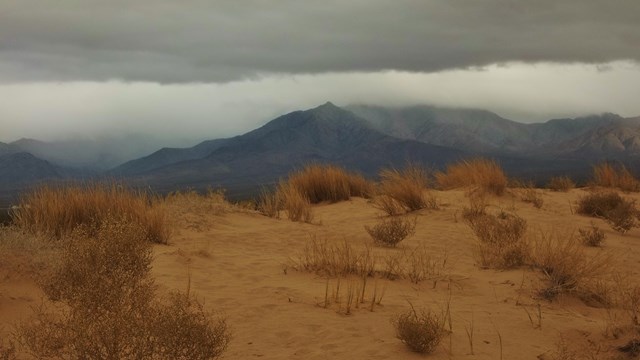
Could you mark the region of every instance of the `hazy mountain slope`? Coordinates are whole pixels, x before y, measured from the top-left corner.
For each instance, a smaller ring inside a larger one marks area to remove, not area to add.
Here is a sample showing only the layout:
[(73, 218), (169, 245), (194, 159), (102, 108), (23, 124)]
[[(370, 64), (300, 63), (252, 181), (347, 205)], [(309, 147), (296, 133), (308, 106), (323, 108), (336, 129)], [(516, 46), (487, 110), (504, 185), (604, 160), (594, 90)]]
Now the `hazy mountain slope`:
[(214, 140), (208, 140), (190, 148), (163, 148), (147, 156), (137, 159), (129, 161), (111, 170), (110, 173), (118, 175), (136, 175), (172, 164), (190, 160), (199, 159), (207, 156), (214, 150), (227, 143), (230, 139), (218, 139)]
[(148, 183), (162, 187), (172, 184), (199, 186), (247, 187), (272, 182), (285, 175), (294, 168), (312, 162), (328, 162), (346, 166), (353, 170), (358, 170), (370, 175), (376, 174), (381, 166), (401, 166), (407, 161), (418, 161), (427, 165), (440, 166), (447, 162), (464, 157), (464, 153), (453, 149), (425, 144), (417, 141), (397, 139), (373, 129), (368, 123), (350, 112), (329, 103), (306, 111), (298, 111), (282, 116), (255, 130), (238, 137), (233, 138), (205, 158), (178, 163), (153, 170), (138, 177)]
[(498, 152), (514, 153), (531, 144), (526, 125), (502, 118), (494, 113), (481, 110), (451, 109), (428, 106), (417, 106), (402, 108), (388, 108), (375, 106), (360, 105), (346, 107), (351, 111), (370, 122), (376, 129), (396, 137), (416, 140), (430, 144), (445, 146), (479, 153)]
[(161, 147), (160, 140), (152, 136), (131, 134), (109, 137), (71, 139), (64, 141), (56, 141), (48, 142), (31, 139), (21, 139), (10, 144), (22, 151), (31, 153), (40, 158), (64, 167), (83, 168), (101, 171), (109, 169), (128, 161), (151, 153)]
[(393, 136), (408, 139), (415, 139), (429, 144), (442, 145), (480, 154), (491, 154), (501, 156), (545, 157), (550, 158), (564, 157), (595, 161), (605, 158), (624, 158), (640, 154), (640, 119), (636, 118), (625, 119), (615, 114), (608, 113), (572, 119), (556, 119), (536, 124), (523, 124), (502, 118), (490, 112), (479, 110), (450, 109), (425, 106), (418, 106), (403, 108), (392, 108), (358, 105), (347, 108), (367, 120), (377, 129)]
[(12, 153), (19, 152), (19, 150), (15, 148), (15, 147), (11, 145), (6, 143), (0, 142), (0, 156)]
[(63, 172), (58, 168), (47, 161), (38, 158), (31, 154), (24, 152), (5, 154), (0, 157), (0, 186), (24, 185), (44, 180), (60, 179), (64, 176)]

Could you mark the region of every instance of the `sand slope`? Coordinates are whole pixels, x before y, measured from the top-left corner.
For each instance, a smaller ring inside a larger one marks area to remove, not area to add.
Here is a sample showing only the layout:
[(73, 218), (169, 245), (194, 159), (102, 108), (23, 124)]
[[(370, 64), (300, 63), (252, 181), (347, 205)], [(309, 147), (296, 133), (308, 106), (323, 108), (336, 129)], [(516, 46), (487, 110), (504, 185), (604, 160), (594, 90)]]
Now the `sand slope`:
[[(370, 299), (375, 289), (383, 295), (380, 305), (361, 304), (348, 315), (335, 304), (325, 309), (323, 304), (328, 280), (329, 293), (335, 292), (338, 280), (296, 270), (291, 263), (312, 237), (333, 242), (347, 241), (358, 249), (371, 240), (363, 227), (374, 224), (382, 213), (365, 200), (357, 198), (341, 203), (314, 206), (315, 224), (294, 223), (284, 219), (272, 219), (247, 210), (203, 208), (172, 208), (176, 231), (170, 246), (154, 246), (153, 275), (162, 291), (189, 289), (209, 309), (227, 317), (234, 336), (225, 359), (416, 359), (424, 357), (411, 352), (397, 339), (390, 321), (394, 314), (409, 308), (409, 301), (416, 307), (441, 311), (450, 305), (452, 332), (428, 359), (551, 359), (561, 337), (585, 358), (597, 352), (602, 359), (618, 355), (615, 347), (624, 343), (629, 336), (616, 339), (603, 336), (605, 329), (613, 323), (607, 309), (589, 306), (577, 298), (565, 296), (551, 302), (536, 297), (535, 289), (543, 279), (539, 272), (526, 268), (504, 271), (478, 269), (473, 254), (474, 236), (459, 214), (469, 203), (464, 191), (435, 192), (441, 209), (420, 211), (415, 235), (401, 244), (399, 249), (374, 249), (375, 254), (413, 249), (422, 243), (437, 258), (447, 258), (446, 272), (435, 281), (425, 281), (415, 284), (407, 280), (368, 279), (365, 298)], [(554, 230), (571, 232), (580, 227), (587, 227), (592, 221), (606, 231), (607, 239), (603, 249), (587, 249), (590, 253), (612, 251), (621, 268), (636, 276), (640, 274), (640, 230), (634, 229), (623, 236), (613, 231), (601, 220), (572, 214), (572, 204), (586, 191), (574, 190), (569, 193), (543, 192), (544, 205), (541, 210), (510, 196), (490, 199), (490, 212), (508, 211), (517, 213), (528, 221), (529, 232)], [(0, 325), (9, 324), (28, 312), (28, 306), (37, 301), (39, 292), (31, 282), (3, 282), (0, 288)], [(340, 283), (343, 303), (347, 287), (361, 284), (360, 279), (341, 279)], [(470, 353), (467, 331), (473, 328), (474, 355)], [(540, 328), (536, 328), (538, 309), (542, 319)]]

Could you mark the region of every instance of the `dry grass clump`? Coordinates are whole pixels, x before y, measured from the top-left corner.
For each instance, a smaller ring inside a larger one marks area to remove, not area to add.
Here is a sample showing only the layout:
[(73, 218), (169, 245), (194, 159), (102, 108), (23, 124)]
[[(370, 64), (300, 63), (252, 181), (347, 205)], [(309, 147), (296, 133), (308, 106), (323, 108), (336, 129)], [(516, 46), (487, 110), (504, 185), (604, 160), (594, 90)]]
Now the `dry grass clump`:
[(350, 275), (371, 276), (375, 274), (375, 258), (368, 247), (361, 249), (356, 249), (349, 244), (346, 240), (339, 243), (328, 242), (326, 239), (320, 240), (313, 236), (302, 251), (297, 255), (296, 259), (292, 259), (292, 264), (293, 268), (326, 276), (337, 277)]
[(287, 182), (290, 187), (296, 190), (305, 197), (313, 204), (327, 201), (331, 203), (348, 200), (352, 196), (365, 197), (369, 197), (373, 191), (373, 186), (361, 175), (349, 172), (339, 167), (331, 165), (309, 165), (301, 170), (293, 173), (289, 175)]
[(144, 228), (147, 239), (156, 243), (167, 243), (170, 236), (170, 229), (168, 225), (164, 208), (154, 199), (142, 192), (135, 192), (123, 186), (116, 184), (103, 185), (98, 183), (90, 185), (77, 185), (61, 187), (55, 187), (44, 186), (29, 193), (21, 199), (20, 207), (11, 212), (14, 224), (21, 228), (36, 234), (59, 238), (70, 233), (78, 226), (90, 224), (99, 225), (101, 221), (111, 214), (122, 215), (139, 224)]
[(52, 302), (53, 311), (43, 305), (35, 310), (34, 316), (17, 327), (16, 340), (22, 349), (37, 358), (119, 359), (124, 358), (154, 359), (159, 358), (191, 358), (210, 359), (218, 357), (225, 350), (229, 340), (229, 334), (224, 320), (215, 319), (196, 301), (183, 294), (172, 295), (167, 301), (156, 300), (154, 283), (150, 276), (151, 256), (151, 246), (147, 239), (145, 229), (139, 224), (126, 219), (109, 216), (96, 226), (80, 226), (64, 241), (60, 262), (53, 271), (51, 276), (43, 280), (43, 289)]
[(366, 226), (364, 227), (376, 244), (384, 246), (395, 247), (400, 242), (406, 238), (415, 234), (415, 229), (417, 221), (416, 216), (412, 219), (396, 216), (398, 217), (393, 217), (387, 220), (383, 220), (372, 227)]
[(560, 192), (567, 192), (572, 189), (576, 186), (575, 182), (567, 176), (561, 176), (559, 177), (552, 177), (547, 184), (547, 188), (553, 191)]
[(611, 257), (605, 253), (599, 253), (593, 256), (589, 256), (573, 235), (561, 235), (557, 233), (541, 233), (535, 242), (533, 260), (533, 264), (543, 272), (548, 281), (548, 285), (540, 291), (540, 295), (550, 300), (563, 293), (573, 293), (583, 298), (596, 301), (602, 304), (608, 304), (611, 300), (607, 288), (602, 286), (611, 269)]
[(615, 166), (609, 163), (604, 163), (593, 166), (593, 184), (602, 187), (617, 188), (627, 192), (634, 192), (640, 190), (640, 182), (628, 171), (624, 165)]
[(399, 314), (392, 319), (392, 323), (396, 331), (396, 337), (402, 341), (409, 349), (417, 353), (426, 354), (433, 352), (446, 334), (445, 325), (445, 317), (434, 313), (430, 311), (421, 311), (419, 314), (412, 306), (410, 310)]
[(373, 202), (375, 206), (390, 215), (395, 215), (427, 208), (432, 209), (437, 209), (437, 204), (435, 198), (425, 193), (428, 189), (428, 176), (426, 170), (417, 165), (409, 164), (403, 170), (391, 169), (383, 169), (379, 174), (381, 179), (378, 188), (378, 194)]
[(469, 197), (469, 206), (463, 208), (462, 213), (462, 217), (466, 220), (470, 222), (479, 217), (486, 215), (486, 209), (488, 205), (485, 193), (481, 192), (474, 192)]
[(638, 211), (635, 205), (635, 201), (621, 197), (616, 191), (609, 191), (607, 192), (597, 192), (584, 196), (579, 200), (577, 212), (585, 215), (603, 218), (610, 224), (613, 229), (619, 232), (624, 233), (636, 225), (636, 220), (638, 217)]
[(495, 161), (481, 158), (469, 160), (464, 160), (448, 166), (445, 172), (440, 172), (436, 173), (436, 180), (441, 187), (445, 189), (473, 186), (480, 188), (482, 190), (499, 196), (503, 194), (507, 186), (508, 180), (501, 167)]
[(601, 246), (605, 239), (605, 235), (603, 231), (595, 225), (596, 224), (591, 223), (591, 227), (587, 229), (578, 229), (581, 242), (586, 246), (597, 247)]
[(278, 188), (277, 198), (282, 202), (282, 206), (287, 212), (288, 217), (291, 221), (311, 223), (314, 217), (310, 200), (302, 193), (292, 186), (287, 183), (281, 183)]
[(264, 215), (273, 218), (279, 219), (280, 217), (281, 203), (279, 193), (276, 191), (270, 191), (266, 189), (262, 189), (257, 202), (257, 209)]
[(480, 266), (486, 268), (510, 268), (524, 265), (529, 259), (531, 250), (530, 245), (525, 236), (527, 225), (525, 220), (515, 215), (503, 213), (499, 217), (487, 214), (473, 218), (468, 223), (479, 241), (477, 250)]
[(539, 209), (541, 208), (544, 202), (544, 201), (540, 192), (531, 185), (524, 189), (524, 191), (521, 197), (522, 201), (529, 203), (530, 203), (535, 207)]

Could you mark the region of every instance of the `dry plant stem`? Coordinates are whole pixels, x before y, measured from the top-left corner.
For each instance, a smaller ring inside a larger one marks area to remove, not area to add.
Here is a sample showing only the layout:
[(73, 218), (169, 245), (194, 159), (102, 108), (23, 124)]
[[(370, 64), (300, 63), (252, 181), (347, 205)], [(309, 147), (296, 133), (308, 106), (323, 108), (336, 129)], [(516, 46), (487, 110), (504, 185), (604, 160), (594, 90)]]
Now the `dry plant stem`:
[(465, 331), (467, 335), (469, 345), (470, 349), (470, 354), (474, 356), (474, 316), (473, 309), (471, 315), (471, 320), (469, 324), (469, 327), (465, 326)]

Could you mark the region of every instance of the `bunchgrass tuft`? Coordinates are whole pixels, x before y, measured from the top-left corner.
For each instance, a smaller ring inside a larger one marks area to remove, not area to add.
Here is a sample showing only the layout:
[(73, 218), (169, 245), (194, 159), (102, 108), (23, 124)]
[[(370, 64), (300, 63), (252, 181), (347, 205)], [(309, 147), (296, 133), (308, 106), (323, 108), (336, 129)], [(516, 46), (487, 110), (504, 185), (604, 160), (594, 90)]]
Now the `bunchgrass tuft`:
[(391, 169), (383, 169), (380, 173), (380, 182), (378, 188), (378, 194), (373, 202), (376, 207), (382, 210), (389, 215), (396, 215), (407, 212), (410, 212), (422, 209), (437, 209), (437, 204), (436, 199), (432, 195), (428, 194), (428, 176), (426, 170), (419, 166), (414, 164), (408, 164), (403, 170)]
[(504, 193), (507, 186), (508, 180), (501, 167), (495, 161), (481, 158), (469, 160), (464, 160), (454, 164), (448, 165), (445, 172), (440, 172), (436, 173), (436, 180), (440, 187), (444, 189), (448, 189), (466, 187), (476, 187), (483, 191), (500, 196)]
[(112, 215), (122, 216), (140, 225), (144, 229), (147, 240), (157, 243), (167, 243), (171, 233), (167, 220), (165, 211), (160, 201), (142, 192), (137, 192), (118, 184), (95, 184), (86, 185), (75, 185), (60, 187), (43, 186), (27, 194), (21, 199), (20, 206), (11, 213), (14, 224), (23, 229), (35, 234), (40, 234), (58, 239), (69, 234), (79, 226), (94, 225), (99, 226), (104, 219)]

